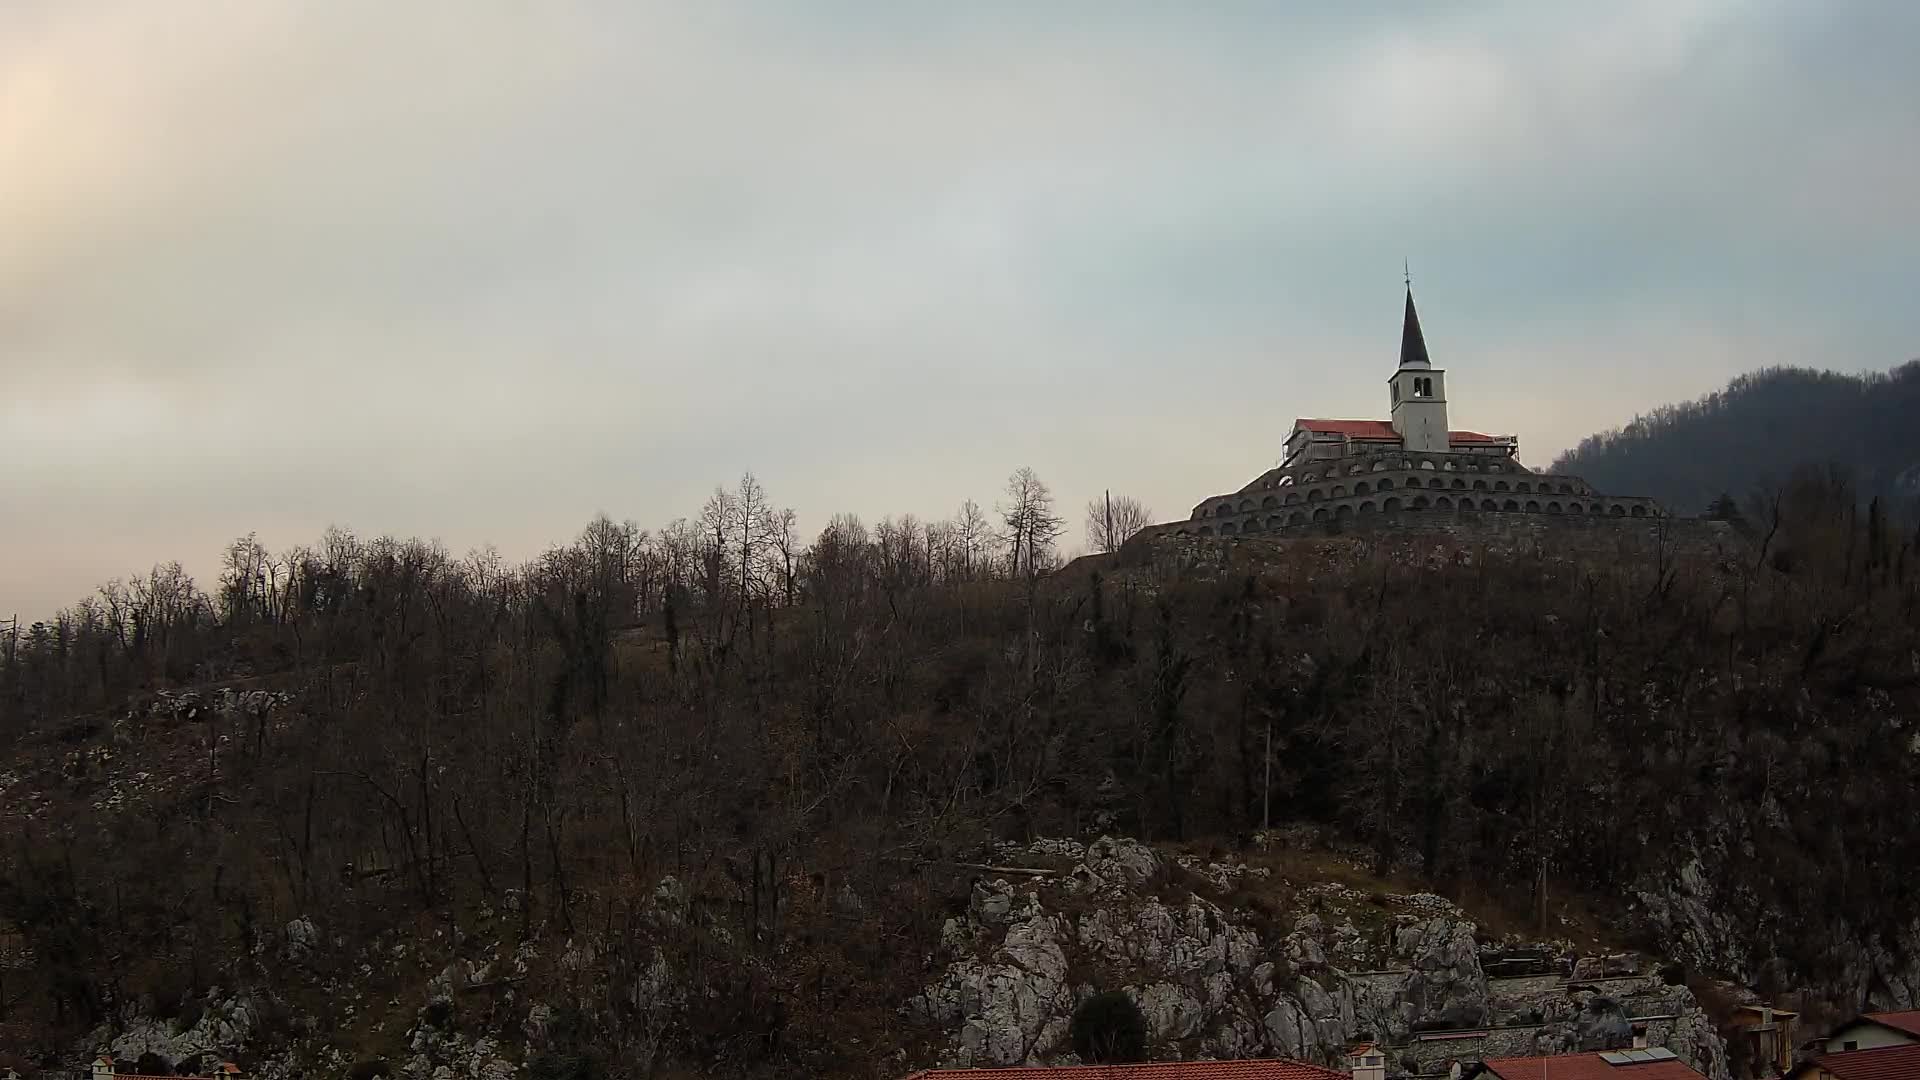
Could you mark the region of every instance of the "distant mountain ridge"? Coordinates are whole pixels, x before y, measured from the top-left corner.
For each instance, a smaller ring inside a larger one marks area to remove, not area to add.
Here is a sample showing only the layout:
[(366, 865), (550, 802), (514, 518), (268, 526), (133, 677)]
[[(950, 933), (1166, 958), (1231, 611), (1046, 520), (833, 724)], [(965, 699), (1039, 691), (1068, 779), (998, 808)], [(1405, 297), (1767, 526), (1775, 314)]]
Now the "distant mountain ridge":
[(1589, 436), (1554, 462), (1551, 471), (1579, 475), (1603, 491), (1653, 496), (1678, 514), (1700, 514), (1723, 492), (1741, 500), (1757, 487), (1780, 482), (1798, 466), (1836, 463), (1848, 469), (1862, 498), (1877, 496), (1908, 504), (1920, 501), (1920, 359), (1888, 371), (1857, 375), (1795, 367), (1768, 368), (1736, 377), (1725, 388), (1693, 401), (1656, 408), (1619, 428)]

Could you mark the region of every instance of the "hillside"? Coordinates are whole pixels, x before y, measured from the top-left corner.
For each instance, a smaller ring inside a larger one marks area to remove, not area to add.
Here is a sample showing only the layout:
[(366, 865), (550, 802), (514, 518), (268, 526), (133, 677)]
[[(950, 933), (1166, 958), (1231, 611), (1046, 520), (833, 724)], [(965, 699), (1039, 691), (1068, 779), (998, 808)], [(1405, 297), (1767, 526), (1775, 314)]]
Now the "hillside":
[(1552, 470), (1581, 476), (1603, 491), (1650, 495), (1682, 514), (1701, 514), (1722, 493), (1744, 502), (1756, 488), (1778, 486), (1799, 467), (1839, 465), (1853, 477), (1862, 498), (1875, 496), (1910, 504), (1920, 491), (1920, 362), (1916, 360), (1884, 374), (1851, 375), (1800, 368), (1774, 368), (1739, 376), (1724, 389), (1691, 402), (1659, 408), (1618, 429), (1590, 436), (1554, 462)]
[[(1286, 1052), (1319, 1057), (1363, 1030), (1387, 1039), (1496, 1018), (1528, 1046), (1559, 1047), (1617, 1036), (1619, 1006), (1553, 989), (1523, 1000), (1493, 994), (1479, 950), (1523, 944), (1555, 964), (1627, 949), (1664, 960), (1637, 964), (1630, 992), (1684, 1017), (1715, 1006), (1717, 979), (1826, 1015), (1920, 998), (1920, 839), (1911, 828), (1920, 705), (1920, 548), (1879, 521), (1825, 513), (1808, 500), (1767, 544), (1794, 557), (1704, 558), (1653, 547), (1592, 559), (1408, 537), (1158, 547), (1146, 562), (1017, 579), (928, 549), (914, 531), (837, 524), (789, 565), (767, 547), (680, 546), (693, 532), (642, 533), (604, 522), (525, 569), (339, 533), (263, 575), (235, 574), (214, 599), (158, 573), (120, 609), (109, 594), (29, 633), (0, 670), (0, 1047), (23, 1069), (94, 1052), (236, 1055), (259, 1075), (679, 1075), (888, 1077), (941, 1060), (1000, 1060), (1056, 1052), (1066, 1009), (1086, 992), (1124, 988), (1151, 1007), (1154, 1053)], [(1716, 1038), (1698, 1017), (1671, 1036), (1711, 1058)], [(1174, 963), (1218, 948), (1219, 967)]]

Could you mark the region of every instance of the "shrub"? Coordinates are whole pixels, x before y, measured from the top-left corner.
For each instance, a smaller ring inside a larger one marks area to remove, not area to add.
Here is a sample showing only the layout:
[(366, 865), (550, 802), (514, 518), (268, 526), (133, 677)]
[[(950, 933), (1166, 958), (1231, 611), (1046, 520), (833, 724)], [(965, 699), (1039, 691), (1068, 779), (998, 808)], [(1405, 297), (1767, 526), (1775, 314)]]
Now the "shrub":
[(1071, 1035), (1075, 1051), (1084, 1062), (1103, 1064), (1138, 1062), (1144, 1060), (1147, 1032), (1145, 1017), (1130, 997), (1121, 991), (1106, 991), (1090, 997), (1075, 1012), (1071, 1022)]

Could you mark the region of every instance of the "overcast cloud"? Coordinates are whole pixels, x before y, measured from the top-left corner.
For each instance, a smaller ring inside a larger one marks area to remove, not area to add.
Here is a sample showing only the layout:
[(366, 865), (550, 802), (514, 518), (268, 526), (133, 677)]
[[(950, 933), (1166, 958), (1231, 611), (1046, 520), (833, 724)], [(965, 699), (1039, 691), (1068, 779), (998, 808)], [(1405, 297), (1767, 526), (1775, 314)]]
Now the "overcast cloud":
[(1919, 354), (1920, 6), (1898, 0), (1322, 5), (1341, 15), (1289, 14), (1281, 3), (578, 3), (25, 3), (0, 5), (0, 614), (45, 615), (107, 579), (178, 557), (207, 583), (223, 543), (253, 529), (273, 548), (314, 539), (330, 523), (530, 556), (602, 511), (651, 525), (695, 512), (708, 491), (750, 469), (812, 529), (833, 513), (947, 515), (967, 496), (989, 504), (1011, 468), (1032, 464), (1071, 508), (1106, 488), (1137, 494), (1167, 518), (1271, 465), (1294, 416), (1380, 416), (1398, 343), (1401, 259), (1411, 259), (1429, 345), (1449, 373), (1455, 425), (1521, 436), (1523, 459), (1541, 465), (1584, 435), (1768, 363), (1884, 369)]

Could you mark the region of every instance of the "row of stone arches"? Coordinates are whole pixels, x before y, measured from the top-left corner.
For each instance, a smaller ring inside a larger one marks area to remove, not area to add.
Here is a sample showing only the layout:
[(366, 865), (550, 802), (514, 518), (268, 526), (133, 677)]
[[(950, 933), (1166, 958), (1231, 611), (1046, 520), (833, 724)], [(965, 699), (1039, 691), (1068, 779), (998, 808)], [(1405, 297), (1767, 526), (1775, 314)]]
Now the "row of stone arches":
[(1295, 483), (1303, 484), (1332, 479), (1342, 476), (1354, 476), (1374, 472), (1402, 470), (1407, 471), (1433, 471), (1479, 473), (1500, 473), (1525, 470), (1497, 462), (1462, 462), (1452, 458), (1406, 457), (1381, 457), (1368, 461), (1355, 462), (1345, 466), (1344, 471), (1338, 464), (1332, 465), (1322, 472), (1306, 472), (1293, 476), (1283, 476), (1277, 479), (1273, 486), (1283, 486)]
[[(1222, 517), (1296, 504), (1371, 495), (1396, 490), (1396, 481), (1391, 477), (1381, 477), (1376, 482), (1356, 481), (1350, 491), (1345, 484), (1309, 488), (1304, 492), (1290, 491), (1280, 495), (1267, 495), (1260, 498), (1257, 505), (1252, 496), (1242, 497), (1238, 502), (1223, 500), (1213, 507), (1213, 516)], [(1449, 482), (1436, 476), (1423, 481), (1418, 475), (1401, 479), (1406, 489), (1500, 492), (1583, 497), (1590, 496), (1583, 484), (1567, 481), (1518, 481), (1511, 484), (1501, 479), (1490, 484), (1486, 479), (1475, 479), (1470, 484), (1464, 477), (1455, 477)]]
[[(1254, 534), (1380, 513), (1411, 511), (1541, 513), (1552, 515), (1579, 515), (1641, 518), (1659, 515), (1643, 503), (1558, 501), (1480, 498), (1443, 495), (1430, 498), (1424, 494), (1405, 497), (1391, 496), (1377, 502), (1372, 499), (1269, 515), (1264, 520), (1257, 514), (1242, 522), (1226, 521), (1219, 525), (1218, 536)], [(1215, 530), (1206, 524), (1192, 530), (1180, 530), (1176, 535), (1214, 536)]]

